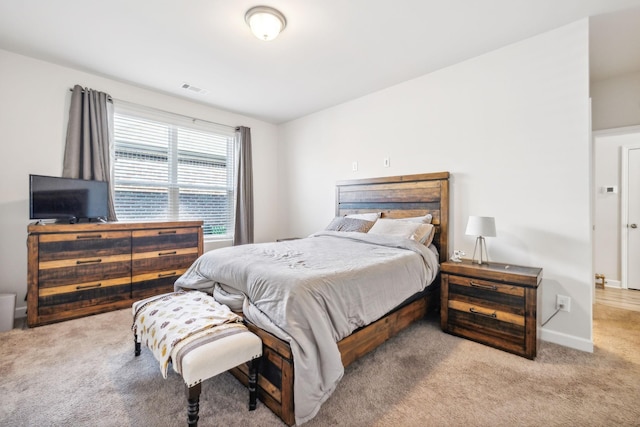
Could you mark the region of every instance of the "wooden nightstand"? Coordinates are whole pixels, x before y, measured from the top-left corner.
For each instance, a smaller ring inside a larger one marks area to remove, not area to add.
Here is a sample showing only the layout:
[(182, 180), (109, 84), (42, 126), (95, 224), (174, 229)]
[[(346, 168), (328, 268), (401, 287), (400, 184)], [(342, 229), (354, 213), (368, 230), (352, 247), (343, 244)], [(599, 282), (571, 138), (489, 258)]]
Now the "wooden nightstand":
[(537, 312), (538, 294), (537, 290), (542, 278), (542, 269), (496, 263), (477, 265), (468, 260), (460, 262), (447, 261), (441, 264), (442, 281), (441, 294), (441, 326), (443, 331), (463, 337), (532, 359), (536, 356), (538, 340), (537, 333)]

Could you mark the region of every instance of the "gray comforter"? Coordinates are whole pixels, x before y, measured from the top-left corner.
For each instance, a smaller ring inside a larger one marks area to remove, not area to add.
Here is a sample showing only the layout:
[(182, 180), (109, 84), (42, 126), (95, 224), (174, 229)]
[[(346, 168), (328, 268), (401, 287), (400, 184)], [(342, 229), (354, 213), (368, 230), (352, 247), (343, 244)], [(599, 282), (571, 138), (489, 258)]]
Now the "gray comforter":
[(218, 249), (203, 254), (175, 284), (176, 289), (187, 288), (205, 290), (214, 294), (218, 300), (237, 309), (241, 303), (246, 319), (290, 343), (294, 361), (294, 395), (296, 423), (300, 424), (314, 417), (321, 405), (333, 392), (344, 372), (337, 342), (358, 328), (377, 320), (410, 296), (424, 289), (437, 276), (438, 258), (433, 250), (411, 240), (395, 237), (349, 232), (327, 232), (315, 233), (308, 238), (283, 242), (246, 245)]

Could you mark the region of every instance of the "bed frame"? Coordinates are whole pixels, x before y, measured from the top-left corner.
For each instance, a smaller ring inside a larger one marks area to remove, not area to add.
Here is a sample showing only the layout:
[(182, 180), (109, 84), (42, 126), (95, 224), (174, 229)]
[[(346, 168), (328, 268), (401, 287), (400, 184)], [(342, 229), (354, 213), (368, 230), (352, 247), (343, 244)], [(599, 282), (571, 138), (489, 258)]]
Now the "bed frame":
[[(440, 263), (448, 258), (449, 172), (433, 173), (341, 181), (336, 184), (336, 217), (354, 213), (381, 212), (383, 217), (397, 218), (421, 216), (431, 212), (436, 231), (434, 242), (439, 251)], [(248, 328), (263, 340), (263, 356), (258, 378), (258, 395), (261, 401), (288, 425), (295, 424), (293, 387), (294, 375), (294, 360), (288, 343), (249, 323)], [(439, 287), (440, 275), (436, 279), (437, 283), (429, 287), (427, 293), (396, 309), (377, 321), (355, 331), (338, 343), (344, 367), (371, 351), (416, 321), (424, 317), (427, 312), (439, 306)], [(230, 371), (242, 382), (248, 384), (248, 365), (243, 365)]]

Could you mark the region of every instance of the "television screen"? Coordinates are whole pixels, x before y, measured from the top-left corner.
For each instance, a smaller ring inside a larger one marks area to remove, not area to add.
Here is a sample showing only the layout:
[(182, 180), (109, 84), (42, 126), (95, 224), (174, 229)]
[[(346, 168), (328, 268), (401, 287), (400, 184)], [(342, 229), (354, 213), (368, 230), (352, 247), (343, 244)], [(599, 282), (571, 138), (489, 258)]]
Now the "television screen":
[(99, 181), (34, 175), (30, 175), (30, 219), (49, 219), (66, 220), (74, 222), (84, 219), (106, 219), (108, 212), (108, 186), (106, 182)]

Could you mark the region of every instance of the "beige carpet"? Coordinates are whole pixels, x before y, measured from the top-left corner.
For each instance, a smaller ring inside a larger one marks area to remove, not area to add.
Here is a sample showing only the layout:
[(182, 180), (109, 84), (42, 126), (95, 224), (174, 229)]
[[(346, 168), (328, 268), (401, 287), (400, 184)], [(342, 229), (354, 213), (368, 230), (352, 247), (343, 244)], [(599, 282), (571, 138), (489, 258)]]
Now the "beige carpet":
[[(345, 425), (353, 426), (640, 426), (640, 313), (596, 305), (594, 324), (595, 353), (590, 354), (542, 342), (537, 360), (532, 361), (442, 333), (437, 319), (432, 317), (422, 321), (348, 368), (337, 390), (307, 426)], [(0, 333), (0, 426), (181, 426), (186, 424), (186, 400), (182, 379), (174, 373), (164, 380), (152, 355), (144, 349), (140, 357), (134, 359), (129, 310), (114, 312), (42, 327)], [(223, 374), (202, 384), (200, 426), (278, 426), (283, 425), (260, 401), (255, 412), (247, 412), (247, 390), (229, 374)]]

